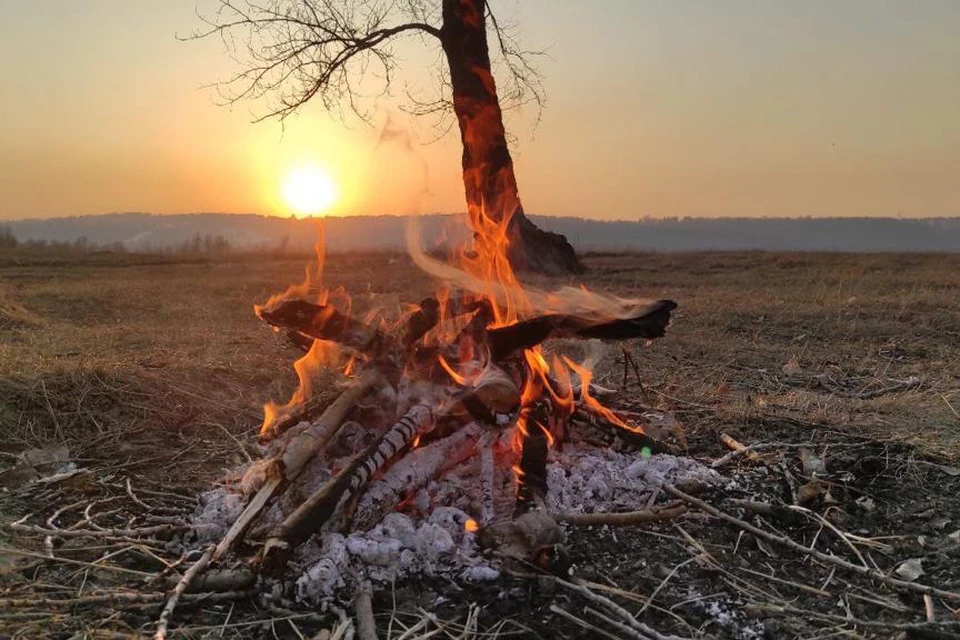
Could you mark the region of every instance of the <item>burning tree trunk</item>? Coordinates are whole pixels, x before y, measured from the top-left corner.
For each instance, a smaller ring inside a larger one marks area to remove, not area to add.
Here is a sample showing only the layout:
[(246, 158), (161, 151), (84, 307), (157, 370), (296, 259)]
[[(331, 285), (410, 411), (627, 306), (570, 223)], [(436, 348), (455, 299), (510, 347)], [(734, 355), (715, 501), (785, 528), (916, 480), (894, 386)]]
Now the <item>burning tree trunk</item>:
[[(444, 0), (441, 41), (448, 63), (453, 91), (453, 103), (459, 126), (463, 147), (462, 167), (469, 219), (477, 243), (507, 242), (506, 253), (512, 267), (547, 273), (581, 273), (583, 269), (572, 247), (563, 235), (542, 231), (526, 217), (521, 204), (511, 156), (508, 149), (496, 85), (491, 69), (486, 29), (486, 0)], [(478, 247), (479, 252), (491, 255), (499, 251), (493, 247)], [(500, 233), (489, 233), (498, 227)]]
[[(453, 92), (453, 104), (464, 148), (462, 162), (468, 212), (475, 237), (475, 249), (481, 254), (504, 253), (512, 268), (560, 274), (582, 273), (583, 268), (565, 236), (542, 231), (525, 216), (520, 202), (512, 162), (506, 140), (499, 99), (492, 72), (487, 36), (487, 0), (442, 0), (442, 25), (432, 24), (433, 3), (411, 2), (318, 2), (303, 0), (274, 0), (264, 3), (251, 0), (219, 0), (219, 10), (205, 20), (208, 28), (194, 37), (249, 38), (244, 69), (220, 87), (229, 101), (266, 96), (275, 98), (266, 116), (286, 117), (314, 98), (328, 109), (342, 103), (354, 110), (367, 87), (360, 91), (359, 83), (376, 67), (388, 90), (396, 60), (390, 48), (394, 40), (413, 35), (438, 39), (444, 51)], [(492, 16), (491, 23), (507, 61), (519, 61), (519, 66), (508, 65), (507, 73), (518, 83), (517, 100), (533, 91), (528, 74), (534, 74), (519, 51), (512, 51)], [(481, 246), (491, 241), (490, 229), (497, 229), (498, 252)]]

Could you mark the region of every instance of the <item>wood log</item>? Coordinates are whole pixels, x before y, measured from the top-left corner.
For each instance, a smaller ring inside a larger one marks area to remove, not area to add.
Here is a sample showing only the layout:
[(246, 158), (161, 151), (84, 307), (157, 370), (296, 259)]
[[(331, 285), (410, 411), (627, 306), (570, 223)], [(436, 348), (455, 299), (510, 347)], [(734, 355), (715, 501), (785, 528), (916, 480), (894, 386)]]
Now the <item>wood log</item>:
[(316, 305), (300, 299), (283, 301), (271, 309), (259, 309), (259, 317), (271, 325), (278, 328), (296, 331), (312, 338), (333, 341), (359, 352), (374, 356), (397, 349), (393, 338), (339, 311), (331, 305)]
[(472, 395), (488, 409), (492, 412), (507, 413), (515, 409), (519, 403), (521, 398), (520, 389), (514, 379), (500, 367), (491, 363), (485, 368), (474, 382)]
[(447, 470), (459, 464), (474, 454), (478, 441), (486, 429), (474, 421), (467, 426), (440, 440), (415, 449), (391, 466), (389, 470), (370, 484), (359, 501), (354, 519), (354, 530), (366, 530), (378, 524), (386, 514), (403, 501), (403, 497), (412, 494)]
[(392, 427), (364, 452), (354, 458), (339, 472), (316, 491), (272, 531), (256, 561), (258, 566), (268, 571), (279, 571), (284, 567), (291, 551), (305, 541), (331, 518), (339, 504), (348, 499), (366, 485), (374, 474), (385, 466), (400, 451), (412, 442), (416, 435), (433, 424), (434, 417), (432, 408), (424, 404), (416, 404)]
[(285, 448), (281, 457), (284, 475), (288, 481), (297, 476), (309, 460), (329, 442), (343, 424), (360, 399), (376, 386), (383, 381), (376, 370), (368, 370), (350, 387), (339, 396), (310, 427), (293, 437)]
[(669, 300), (660, 300), (631, 317), (610, 320), (569, 314), (557, 314), (541, 316), (486, 331), (486, 339), (492, 360), (496, 362), (537, 345), (549, 338), (573, 338), (611, 340), (624, 340), (637, 338), (652, 339), (662, 337), (670, 320), (670, 314), (678, 305)]
[(520, 460), (517, 469), (517, 492), (514, 519), (532, 510), (545, 510), (545, 499), (547, 492), (547, 457), (549, 445), (544, 429), (538, 421), (531, 419), (528, 424), (522, 439)]
[(376, 371), (368, 371), (357, 382), (338, 397), (311, 426), (291, 441), (280, 456), (273, 459), (268, 466), (267, 478), (216, 547), (212, 558), (213, 562), (220, 559), (234, 546), (273, 498), (281, 492), (288, 481), (295, 479), (309, 460), (334, 436), (360, 398), (382, 380)]
[(427, 298), (420, 302), (420, 308), (409, 317), (406, 324), (406, 329), (403, 336), (402, 341), (404, 348), (409, 350), (431, 329), (440, 321), (440, 303), (434, 298)]
[(433, 425), (434, 421), (434, 413), (432, 407), (419, 403), (412, 407), (397, 423), (381, 436), (379, 440), (370, 447), (363, 462), (353, 475), (347, 492), (348, 496), (356, 494), (359, 490), (366, 486), (374, 474), (385, 466), (401, 450), (413, 442), (416, 436)]

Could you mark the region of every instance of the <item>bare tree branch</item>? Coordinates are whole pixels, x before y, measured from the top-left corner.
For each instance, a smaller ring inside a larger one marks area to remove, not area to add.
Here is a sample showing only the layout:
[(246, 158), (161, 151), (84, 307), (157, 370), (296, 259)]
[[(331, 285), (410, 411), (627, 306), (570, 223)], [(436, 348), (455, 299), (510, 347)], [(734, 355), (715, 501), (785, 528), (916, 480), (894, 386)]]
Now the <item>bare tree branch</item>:
[(406, 0), (402, 3), (367, 0), (340, 2), (333, 0), (221, 0), (218, 8), (211, 16), (200, 16), (206, 28), (191, 35), (189, 40), (219, 36), (231, 56), (241, 67), (241, 72), (215, 85), (225, 105), (246, 99), (268, 99), (267, 111), (257, 121), (273, 117), (285, 118), (313, 99), (319, 100), (327, 110), (336, 111), (346, 106), (363, 119), (367, 118), (357, 102), (371, 83), (380, 85), (379, 96), (388, 90), (395, 65), (392, 40), (412, 34), (440, 38), (440, 28), (416, 19), (431, 17), (428, 4), (420, 0)]
[[(218, 37), (241, 71), (212, 85), (224, 106), (244, 100), (263, 101), (266, 106), (255, 120), (288, 117), (309, 101), (318, 100), (326, 110), (342, 113), (344, 108), (366, 121), (370, 115), (363, 107), (364, 98), (381, 96), (389, 91), (397, 63), (392, 46), (395, 40), (409, 35), (441, 39), (441, 2), (434, 0), (221, 0), (216, 10), (208, 15), (198, 14), (205, 27), (188, 36), (186, 40)], [(522, 50), (511, 28), (500, 25), (488, 4), (486, 11), (500, 51), (498, 61), (503, 70), (503, 108), (507, 110), (531, 103), (536, 104), (538, 121), (544, 102), (541, 77), (531, 61), (543, 52)], [(406, 104), (400, 108), (411, 115), (432, 117), (440, 139), (454, 124), (449, 74), (439, 49), (437, 59), (431, 66), (438, 89), (433, 98), (423, 96), (426, 92), (404, 85)]]

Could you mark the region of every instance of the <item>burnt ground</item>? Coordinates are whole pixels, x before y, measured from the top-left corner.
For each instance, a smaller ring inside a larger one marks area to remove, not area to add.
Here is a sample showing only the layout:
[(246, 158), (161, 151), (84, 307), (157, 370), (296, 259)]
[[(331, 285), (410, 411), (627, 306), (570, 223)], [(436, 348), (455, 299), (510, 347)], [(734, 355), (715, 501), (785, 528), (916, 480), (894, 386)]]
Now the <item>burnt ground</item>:
[[(960, 393), (960, 256), (714, 253), (681, 255), (588, 255), (587, 286), (625, 296), (670, 297), (681, 305), (668, 337), (651, 345), (633, 345), (643, 384), (622, 381), (622, 364), (612, 357), (600, 368), (600, 383), (620, 389), (619, 403), (645, 402), (674, 411), (685, 427), (690, 454), (709, 463), (729, 453), (718, 437), (726, 433), (747, 444), (781, 443), (758, 451), (759, 461), (741, 455), (721, 468), (736, 485), (701, 499), (761, 529), (892, 576), (904, 560), (921, 559), (918, 583), (960, 592)], [(41, 528), (56, 510), (67, 507), (53, 524), (82, 523), (88, 505), (100, 526), (171, 522), (193, 507), (189, 500), (245, 457), (258, 425), (260, 404), (287, 395), (295, 384), (288, 365), (294, 354), (256, 321), (249, 307), (301, 277), (302, 258), (255, 255), (226, 261), (179, 261), (138, 256), (21, 254), (0, 255), (0, 479), (4, 485), (0, 515), (5, 524), (23, 517)], [(674, 522), (634, 527), (571, 529), (567, 547), (578, 577), (658, 630), (686, 637), (960, 637), (960, 627), (925, 623), (928, 604), (936, 624), (957, 619), (959, 601), (885, 584), (776, 545), (693, 508)], [(52, 541), (55, 556), (93, 565), (46, 559), (43, 534), (0, 528), (0, 637), (113, 637), (153, 633), (160, 604), (133, 600), (164, 592), (156, 583), (102, 565), (155, 574), (177, 557), (152, 558), (133, 541), (111, 540), (109, 550), (84, 537)], [(585, 610), (599, 607), (547, 579), (505, 578), (492, 586), (472, 587), (442, 581), (400, 585), (373, 598), (383, 637), (430, 615), (454, 638), (475, 604), (479, 629), (521, 637), (607, 637), (582, 625), (591, 624), (614, 637), (630, 637)], [(251, 597), (222, 602), (184, 602), (173, 624), (180, 637), (303, 637), (336, 624), (332, 613), (266, 611)], [(401, 256), (349, 255), (330, 258), (329, 279), (355, 293), (357, 309), (421, 299), (433, 286)], [(91, 473), (57, 486), (18, 485), (9, 471), (24, 450), (65, 445), (71, 462)], [(809, 512), (746, 512), (736, 498), (786, 506), (807, 495)], [(806, 486), (819, 458), (819, 485)], [(321, 401), (332, 396), (333, 377), (322, 388)], [(107, 594), (112, 601), (64, 601)]]

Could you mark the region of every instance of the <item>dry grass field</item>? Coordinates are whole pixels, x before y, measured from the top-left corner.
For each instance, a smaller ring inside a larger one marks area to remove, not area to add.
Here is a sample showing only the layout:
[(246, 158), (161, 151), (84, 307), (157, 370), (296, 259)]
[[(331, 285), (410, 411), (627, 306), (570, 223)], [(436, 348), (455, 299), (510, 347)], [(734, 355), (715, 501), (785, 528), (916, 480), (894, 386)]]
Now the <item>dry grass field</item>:
[[(650, 345), (631, 345), (639, 363), (642, 388), (631, 375), (621, 394), (646, 397), (650, 404), (674, 410), (685, 427), (692, 455), (715, 459), (726, 451), (717, 436), (726, 432), (745, 442), (865, 437), (901, 452), (896, 473), (903, 487), (882, 496), (890, 502), (902, 501), (881, 529), (893, 532), (913, 512), (932, 504), (947, 521), (946, 532), (960, 528), (956, 479), (951, 474), (960, 452), (960, 255), (882, 255), (708, 253), (674, 254), (589, 255), (586, 286), (618, 295), (675, 299), (680, 306), (666, 337)], [(263, 401), (285, 398), (296, 384), (290, 365), (297, 353), (254, 317), (251, 306), (302, 277), (304, 258), (257, 256), (190, 262), (147, 256), (102, 254), (63, 256), (21, 252), (0, 253), (0, 463), (25, 449), (64, 443), (77, 463), (196, 492), (242, 461), (259, 426)], [(327, 283), (346, 286), (360, 309), (419, 300), (435, 286), (402, 255), (332, 255), (328, 262)], [(612, 357), (600, 369), (600, 383), (621, 389), (623, 365)], [(886, 387), (916, 377), (911, 387), (883, 394)], [(19, 514), (24, 508), (7, 501), (0, 508)], [(331, 393), (337, 380), (333, 373), (324, 385)]]

